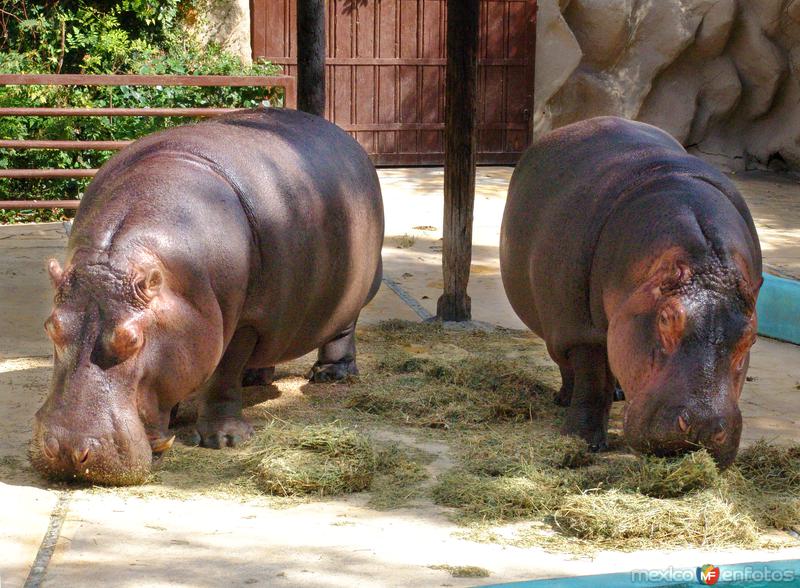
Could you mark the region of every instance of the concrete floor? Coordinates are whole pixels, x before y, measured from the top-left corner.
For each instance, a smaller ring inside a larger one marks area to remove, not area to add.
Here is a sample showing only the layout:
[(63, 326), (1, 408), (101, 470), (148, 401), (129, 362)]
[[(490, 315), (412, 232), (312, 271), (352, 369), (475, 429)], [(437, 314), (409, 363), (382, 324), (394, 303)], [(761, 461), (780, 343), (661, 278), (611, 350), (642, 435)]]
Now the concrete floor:
[[(460, 529), (448, 520), (446, 510), (432, 506), (379, 513), (367, 508), (359, 495), (277, 511), (257, 503), (224, 501), (205, 497), (185, 502), (160, 498), (129, 498), (78, 491), (65, 496), (22, 471), (32, 415), (43, 399), (48, 384), (51, 349), (40, 326), (50, 309), (50, 289), (44, 267), (47, 257), (63, 258), (66, 237), (60, 224), (0, 227), (0, 457), (0, 586), (22, 586), (41, 546), (51, 541), (56, 548), (43, 577), (45, 586), (215, 586), (220, 585), (337, 586), (473, 585), (480, 582), (452, 578), (445, 572), (427, 568), (433, 564), (476, 565), (492, 570), (491, 582), (648, 568), (679, 567), (800, 557), (800, 548), (778, 552), (704, 551), (649, 552), (636, 554), (600, 553), (593, 559), (575, 559), (538, 550), (475, 543), (456, 537)], [(441, 289), (442, 169), (382, 169), (387, 225), (384, 259), (385, 273), (431, 313)], [(756, 345), (742, 402), (745, 442), (762, 437), (784, 441), (800, 441), (800, 347), (762, 339)], [(473, 268), (470, 289), (475, 319), (523, 329), (507, 302), (499, 278), (497, 242), (510, 168), (483, 168), (479, 170), (475, 212)], [(758, 225), (768, 268), (778, 274), (800, 277), (800, 185), (793, 180), (761, 174), (734, 177), (751, 206)], [(415, 319), (415, 313), (386, 286), (361, 316), (366, 323), (393, 317)], [(45, 538), (53, 509), (66, 510), (61, 530)]]

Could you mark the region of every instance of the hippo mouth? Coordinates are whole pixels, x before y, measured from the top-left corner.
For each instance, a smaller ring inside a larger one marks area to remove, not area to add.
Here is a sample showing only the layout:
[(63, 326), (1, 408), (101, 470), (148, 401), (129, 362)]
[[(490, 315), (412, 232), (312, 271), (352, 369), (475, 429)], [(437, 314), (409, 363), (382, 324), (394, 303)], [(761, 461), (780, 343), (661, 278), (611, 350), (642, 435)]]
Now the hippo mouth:
[(83, 483), (116, 486), (138, 485), (147, 481), (154, 466), (159, 464), (163, 456), (171, 447), (175, 438), (158, 435), (148, 436), (147, 441), (142, 438), (124, 440), (118, 434), (111, 438), (84, 438), (79, 446), (66, 447), (59, 443), (52, 430), (45, 433), (38, 424), (29, 448), (28, 454), (31, 465), (43, 476), (53, 481)]
[(696, 431), (682, 429), (680, 417), (672, 418), (672, 414), (679, 414), (667, 408), (655, 406), (651, 403), (638, 403), (629, 401), (624, 414), (624, 433), (626, 441), (631, 448), (640, 453), (660, 457), (674, 457), (704, 449), (712, 456), (720, 469), (725, 469), (733, 463), (737, 454), (741, 430), (741, 422), (720, 442), (700, 437)]

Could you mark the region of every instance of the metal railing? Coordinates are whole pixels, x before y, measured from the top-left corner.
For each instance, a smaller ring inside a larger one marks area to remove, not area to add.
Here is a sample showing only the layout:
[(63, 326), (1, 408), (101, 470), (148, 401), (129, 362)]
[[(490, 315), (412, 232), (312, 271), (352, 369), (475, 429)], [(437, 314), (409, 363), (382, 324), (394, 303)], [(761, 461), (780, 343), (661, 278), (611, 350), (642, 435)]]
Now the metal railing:
[[(63, 74), (0, 74), (0, 85), (99, 86), (184, 86), (207, 87), (249, 87), (282, 88), (284, 92), (284, 107), (296, 108), (296, 79), (290, 76), (236, 76), (214, 75), (115, 75)], [(95, 108), (47, 107), (0, 107), (0, 117), (26, 116), (69, 117), (99, 116), (208, 117), (240, 110), (235, 108), (194, 107), (178, 108), (146, 108), (102, 107)], [(133, 141), (123, 141), (79, 140), (16, 140), (0, 139), (0, 148), (13, 149), (102, 150), (119, 150)], [(0, 178), (31, 179), (57, 179), (93, 177), (99, 169), (13, 169), (0, 169)], [(77, 209), (80, 200), (39, 201), (33, 200), (0, 200), (0, 209), (29, 209), (52, 208)]]

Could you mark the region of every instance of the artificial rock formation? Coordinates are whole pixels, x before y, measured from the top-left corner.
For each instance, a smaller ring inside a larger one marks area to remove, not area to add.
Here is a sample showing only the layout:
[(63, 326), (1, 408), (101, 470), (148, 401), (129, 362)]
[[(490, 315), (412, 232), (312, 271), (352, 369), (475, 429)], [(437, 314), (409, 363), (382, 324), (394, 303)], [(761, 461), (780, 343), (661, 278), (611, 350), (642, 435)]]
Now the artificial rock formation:
[(186, 19), (187, 29), (204, 45), (211, 42), (217, 43), (225, 50), (239, 57), (243, 64), (252, 64), (251, 34), (250, 25), (251, 13), (249, 0), (197, 0)]
[(730, 169), (767, 166), (800, 170), (800, 0), (539, 0), (535, 134), (592, 116), (617, 115), (654, 124), (670, 132), (694, 152)]

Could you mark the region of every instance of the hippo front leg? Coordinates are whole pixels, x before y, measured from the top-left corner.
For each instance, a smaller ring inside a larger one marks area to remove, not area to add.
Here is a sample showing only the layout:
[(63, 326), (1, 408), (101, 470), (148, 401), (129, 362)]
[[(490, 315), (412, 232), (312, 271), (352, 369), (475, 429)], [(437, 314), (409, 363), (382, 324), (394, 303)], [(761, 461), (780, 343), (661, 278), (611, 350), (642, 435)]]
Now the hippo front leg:
[(569, 366), (559, 365), (562, 381), (562, 385), (559, 391), (554, 397), (554, 401), (556, 405), (564, 407), (570, 406), (574, 385), (574, 371)]
[(249, 439), (253, 433), (253, 427), (242, 417), (242, 382), (244, 370), (259, 337), (253, 329), (240, 329), (235, 334), (214, 373), (204, 385), (200, 398), (196, 428), (195, 442), (201, 446), (218, 449), (227, 446), (234, 447)]
[(257, 386), (268, 386), (273, 383), (275, 374), (275, 366), (264, 368), (250, 368), (245, 370), (242, 379), (242, 387)]
[(353, 322), (334, 338), (318, 350), (318, 360), (311, 369), (308, 375), (309, 380), (314, 383), (322, 383), (342, 380), (351, 375), (358, 375), (358, 370), (356, 364), (356, 357), (355, 334), (356, 323)]
[(574, 376), (571, 399), (562, 431), (566, 434), (578, 435), (587, 441), (592, 451), (601, 451), (607, 449), (607, 436), (609, 416), (613, 395), (615, 381), (608, 367), (607, 353), (604, 348), (585, 346), (570, 350), (569, 359)]

